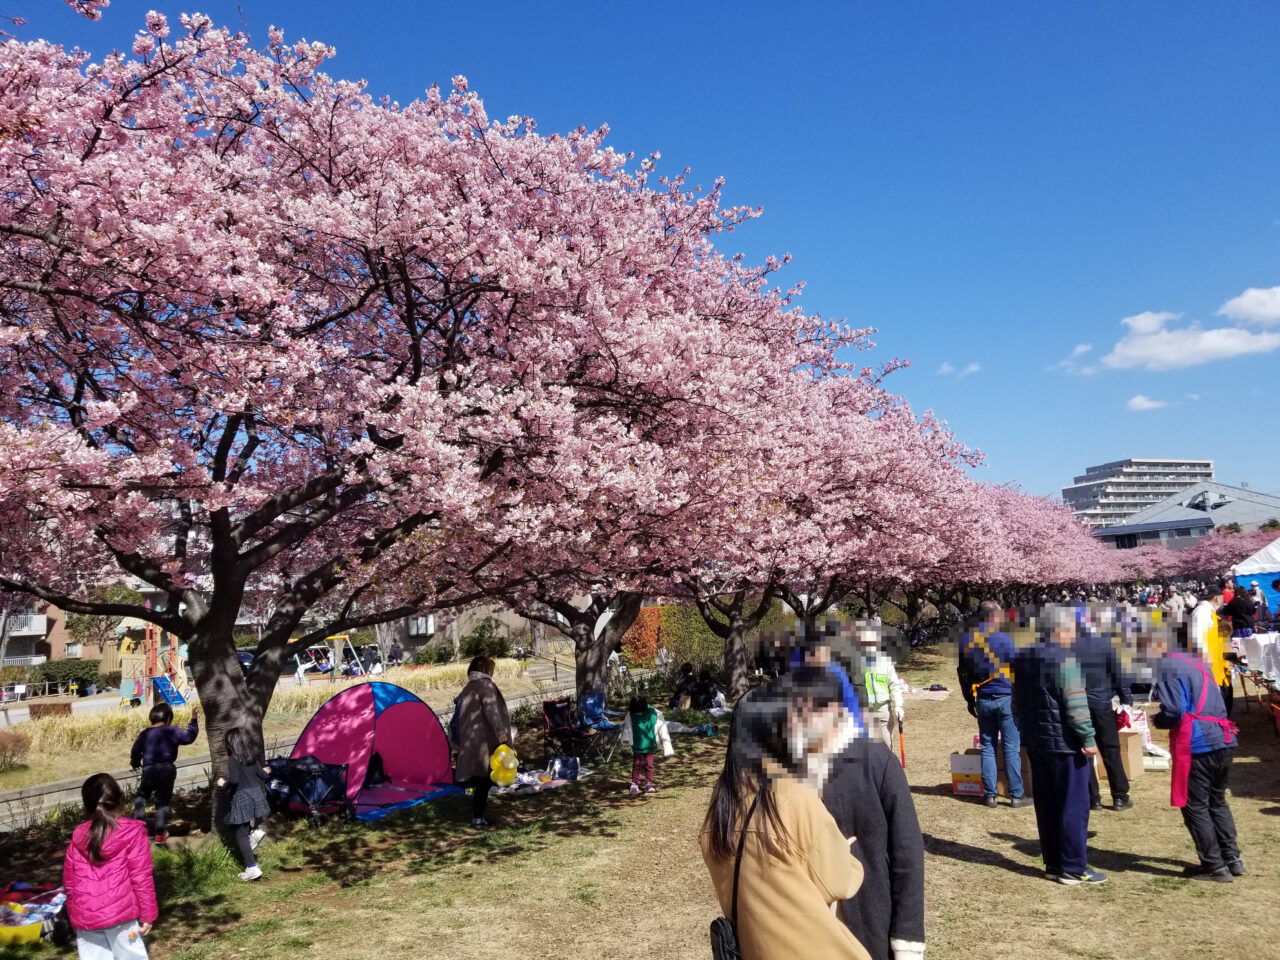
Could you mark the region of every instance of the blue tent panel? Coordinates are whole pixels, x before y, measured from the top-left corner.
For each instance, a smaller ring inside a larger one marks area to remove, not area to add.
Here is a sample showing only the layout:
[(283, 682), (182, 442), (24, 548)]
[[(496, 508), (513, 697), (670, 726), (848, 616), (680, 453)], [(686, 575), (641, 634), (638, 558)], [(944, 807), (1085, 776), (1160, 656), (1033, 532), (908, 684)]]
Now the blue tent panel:
[(369, 684), (377, 713), (381, 713), (390, 707), (403, 702), (411, 702), (421, 700), (415, 694), (395, 684), (374, 681)]

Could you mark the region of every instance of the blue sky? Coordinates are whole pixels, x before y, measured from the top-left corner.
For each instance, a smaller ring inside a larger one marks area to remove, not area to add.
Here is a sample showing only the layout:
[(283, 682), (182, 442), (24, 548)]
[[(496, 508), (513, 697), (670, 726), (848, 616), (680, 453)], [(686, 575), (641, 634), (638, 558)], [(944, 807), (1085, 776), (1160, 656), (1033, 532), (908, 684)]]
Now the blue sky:
[[(662, 153), (661, 171), (692, 167), (695, 183), (726, 177), (729, 202), (764, 206), (765, 216), (728, 239), (752, 258), (791, 252), (786, 281), (806, 280), (805, 308), (878, 328), (876, 356), (914, 361), (891, 382), (918, 409), (932, 408), (988, 459), (979, 476), (1049, 494), (1089, 465), (1128, 456), (1214, 458), (1220, 480), (1280, 493), (1277, 365), (1280, 348), (1280, 4), (1261, 2), (998, 3), (650, 3), (644, 7), (583, 3), (274, 2), (238, 0), (251, 33), (265, 41), (267, 24), (337, 47), (334, 75), (367, 78), (372, 92), (406, 101), (463, 73), (494, 115), (531, 114), (544, 132), (609, 123), (616, 148)], [(29, 17), (20, 38), (41, 37), (101, 53), (129, 47), (147, 9), (205, 11), (219, 24), (240, 24), (236, 3), (115, 0), (100, 23), (86, 22), (54, 0), (15, 0), (7, 11)]]

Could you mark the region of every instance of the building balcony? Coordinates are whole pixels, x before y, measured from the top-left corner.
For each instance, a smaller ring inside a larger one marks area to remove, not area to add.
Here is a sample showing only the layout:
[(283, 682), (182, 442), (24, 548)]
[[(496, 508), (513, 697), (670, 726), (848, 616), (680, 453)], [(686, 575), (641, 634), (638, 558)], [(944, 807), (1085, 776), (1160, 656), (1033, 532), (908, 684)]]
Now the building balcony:
[(8, 617), (7, 625), (10, 637), (33, 636), (44, 637), (48, 632), (47, 618), (46, 614), (22, 614)]
[(6, 656), (0, 666), (7, 667), (14, 667), (33, 666), (45, 663), (47, 658), (43, 655), (32, 655), (30, 656)]

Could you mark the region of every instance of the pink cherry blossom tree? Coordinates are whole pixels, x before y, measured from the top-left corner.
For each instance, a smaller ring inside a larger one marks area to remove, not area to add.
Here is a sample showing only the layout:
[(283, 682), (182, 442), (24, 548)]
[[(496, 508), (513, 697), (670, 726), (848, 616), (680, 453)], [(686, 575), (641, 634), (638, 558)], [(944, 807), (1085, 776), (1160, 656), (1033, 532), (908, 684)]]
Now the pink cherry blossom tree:
[[(491, 121), (463, 79), (408, 106), (372, 99), (362, 85), (323, 74), (328, 47), (288, 42), (274, 28), (265, 50), (199, 16), (184, 17), (176, 39), (162, 16), (150, 14), (129, 58), (115, 54), (98, 63), (45, 42), (5, 44), (0, 59), (0, 153), (0, 516), (10, 531), (0, 584), (79, 613), (142, 617), (186, 639), (219, 766), (222, 733), (233, 725), (256, 730), (289, 654), (331, 634), (494, 595), (609, 577), (611, 591), (628, 589), (613, 560), (638, 544), (622, 537), (605, 557), (582, 563), (582, 536), (611, 531), (628, 511), (650, 519), (699, 448), (677, 437), (703, 438), (742, 420), (755, 386), (798, 369), (836, 370), (835, 353), (857, 334), (797, 310), (770, 282), (779, 260), (756, 267), (718, 253), (713, 243), (756, 212), (722, 208), (719, 192), (651, 178), (655, 157), (634, 166), (603, 144), (605, 129), (542, 137), (528, 120)], [(231, 636), (247, 600), (268, 614), (251, 672), (242, 678)], [(156, 601), (147, 606), (95, 603), (92, 588), (126, 574), (141, 579)]]

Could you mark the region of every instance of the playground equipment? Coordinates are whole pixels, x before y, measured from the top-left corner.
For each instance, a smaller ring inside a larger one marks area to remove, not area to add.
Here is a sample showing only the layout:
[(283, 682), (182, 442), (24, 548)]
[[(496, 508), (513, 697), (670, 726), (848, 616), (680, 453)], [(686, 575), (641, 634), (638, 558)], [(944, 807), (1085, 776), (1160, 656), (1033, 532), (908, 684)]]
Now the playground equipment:
[(162, 630), (154, 624), (146, 623), (141, 641), (127, 637), (121, 643), (121, 680), (120, 689), (122, 704), (134, 706), (148, 706), (161, 701), (176, 707), (186, 705), (194, 698), (186, 677), (186, 660), (179, 638)]

